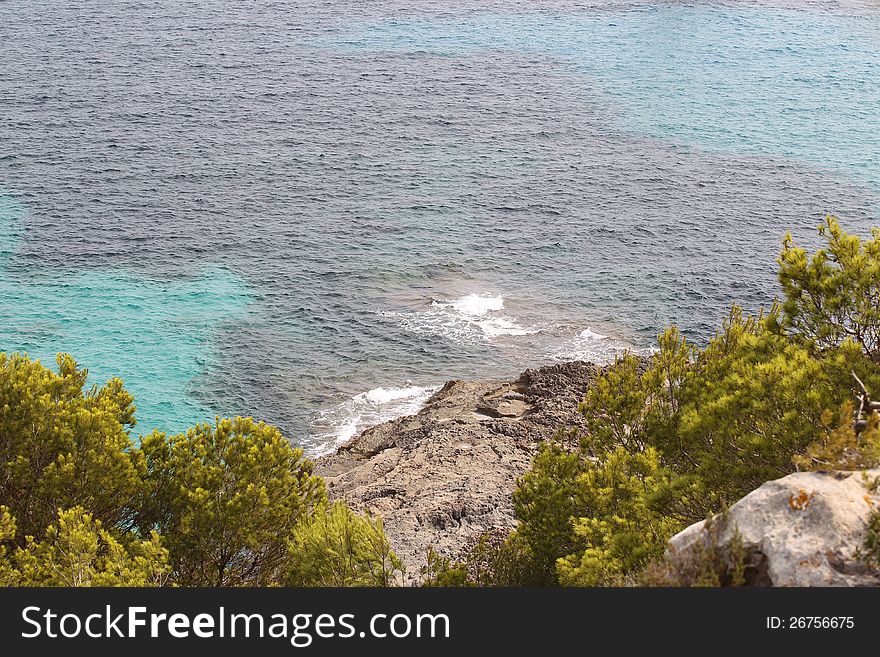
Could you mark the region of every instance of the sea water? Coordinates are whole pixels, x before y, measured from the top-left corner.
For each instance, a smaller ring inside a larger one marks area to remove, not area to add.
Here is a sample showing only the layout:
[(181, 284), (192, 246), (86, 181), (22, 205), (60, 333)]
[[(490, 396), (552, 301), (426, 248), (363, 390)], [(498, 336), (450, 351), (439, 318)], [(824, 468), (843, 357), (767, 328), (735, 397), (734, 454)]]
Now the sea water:
[(0, 350), (27, 352), (51, 365), (58, 350), (72, 352), (96, 384), (120, 375), (138, 399), (137, 432), (176, 431), (218, 415), (247, 414), (271, 422), (312, 453), (329, 450), (373, 423), (415, 410), (448, 378), (511, 377), (526, 367), (577, 358), (604, 361), (627, 349), (649, 349), (656, 334), (672, 322), (697, 342), (708, 338), (734, 300), (755, 311), (777, 295), (774, 258), (787, 229), (807, 245), (816, 245), (815, 227), (827, 213), (838, 214), (848, 229), (864, 234), (877, 222), (880, 164), (880, 10), (859, 2), (636, 3), (632, 2), (317, 2), (207, 0), (196, 5), (165, 1), (43, 4), (20, 0), (0, 4)]

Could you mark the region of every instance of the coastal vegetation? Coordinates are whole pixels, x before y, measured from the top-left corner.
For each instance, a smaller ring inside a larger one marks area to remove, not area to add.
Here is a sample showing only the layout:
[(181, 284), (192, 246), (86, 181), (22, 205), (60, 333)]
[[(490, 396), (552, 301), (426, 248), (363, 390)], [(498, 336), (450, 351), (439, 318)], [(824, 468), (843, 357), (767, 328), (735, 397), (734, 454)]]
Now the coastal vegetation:
[[(778, 260), (781, 300), (754, 316), (735, 305), (714, 336), (698, 347), (672, 326), (661, 334), (652, 356), (624, 355), (595, 375), (578, 410), (584, 422), (547, 437), (513, 494), (517, 529), (483, 535), (456, 560), (430, 549), (419, 577), (427, 586), (578, 586), (739, 584), (745, 580), (736, 548), (722, 557), (709, 539), (699, 557), (673, 564), (665, 560), (669, 539), (687, 526), (719, 514), (762, 483), (801, 470), (866, 469), (880, 464), (880, 428), (875, 414), (854, 430), (853, 374), (871, 391), (880, 391), (880, 229), (865, 241), (847, 233), (830, 217), (820, 229), (826, 245), (811, 255), (786, 237)], [(121, 379), (89, 387), (86, 372), (67, 354), (58, 355), (55, 370), (20, 354), (0, 354), (0, 585), (75, 586), (389, 586), (402, 583), (403, 566), (386, 538), (381, 517), (358, 514), (341, 501), (332, 502), (311, 461), (276, 428), (249, 418), (217, 419), (172, 436), (158, 431), (134, 439), (136, 408)], [(878, 523), (873, 520), (862, 553), (877, 562)]]
[[(799, 470), (860, 469), (880, 463), (880, 436), (875, 415), (858, 435), (853, 428), (853, 372), (873, 391), (880, 388), (880, 230), (864, 241), (843, 231), (837, 220), (829, 217), (819, 231), (827, 244), (811, 255), (787, 237), (778, 260), (782, 299), (764, 312), (750, 317), (735, 305), (715, 336), (702, 349), (691, 344), (673, 327), (659, 337), (657, 352), (647, 358), (627, 354), (602, 371), (591, 386), (580, 408), (587, 428), (578, 433), (563, 431), (542, 446), (513, 495), (519, 527), (488, 555), (483, 544), (457, 563), (431, 559), (426, 574), (432, 584), (608, 586), (683, 581), (687, 583), (715, 581), (692, 573), (715, 572), (712, 554), (683, 580), (657, 578), (669, 538), (691, 524), (721, 512), (762, 483)], [(531, 564), (521, 581), (510, 581), (510, 560)]]
[(221, 419), (172, 436), (154, 431), (135, 444), (131, 436), (135, 421), (134, 400), (117, 378), (100, 387), (86, 385), (87, 373), (67, 354), (58, 355), (56, 372), (20, 354), (0, 354), (0, 585), (246, 586), (261, 585), (388, 585), (394, 583), (402, 567), (389, 548), (379, 520), (358, 516), (340, 503), (328, 507), (324, 481), (313, 473), (312, 463), (274, 427), (245, 418)]

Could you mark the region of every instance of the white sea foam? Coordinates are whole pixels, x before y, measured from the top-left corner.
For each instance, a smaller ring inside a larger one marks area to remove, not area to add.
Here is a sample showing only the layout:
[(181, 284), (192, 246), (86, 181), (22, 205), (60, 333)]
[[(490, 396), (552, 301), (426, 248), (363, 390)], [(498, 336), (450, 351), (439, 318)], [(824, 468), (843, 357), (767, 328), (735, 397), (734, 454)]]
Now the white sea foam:
[(315, 447), (314, 454), (318, 456), (329, 453), (367, 429), (383, 422), (407, 415), (417, 413), (438, 387), (427, 387), (408, 385), (400, 387), (379, 387), (360, 393), (341, 403), (321, 411), (318, 416), (311, 424), (311, 437)]
[(562, 362), (576, 360), (582, 360), (602, 364), (611, 362), (624, 353), (628, 351), (641, 353), (641, 351), (625, 340), (600, 333), (589, 328), (581, 330), (573, 339), (566, 340), (564, 344), (555, 348), (549, 355), (551, 359)]
[(446, 303), (435, 301), (431, 304), (438, 307), (450, 307), (465, 315), (474, 316), (483, 316), (490, 312), (497, 311), (504, 309), (504, 298), (500, 296), (481, 295), (474, 293), (462, 297), (451, 302)]
[(477, 323), (484, 334), (490, 338), (504, 335), (517, 336), (534, 334), (538, 332), (537, 329), (527, 329), (512, 321), (504, 318), (499, 317), (481, 321)]
[(424, 335), (440, 337), (462, 343), (469, 343), (490, 341), (501, 336), (520, 336), (538, 333), (538, 329), (522, 326), (515, 318), (503, 313), (505, 309), (505, 299), (501, 296), (472, 293), (456, 299), (448, 300), (433, 300), (427, 309), (408, 313), (396, 312), (381, 313), (396, 318), (402, 328)]
[(380, 406), (388, 404), (392, 402), (418, 398), (430, 389), (416, 386), (409, 386), (400, 388), (391, 388), (379, 387), (358, 395), (354, 399), (360, 401), (364, 401), (371, 404)]
[(587, 328), (579, 333), (579, 337), (588, 340), (603, 340), (608, 338), (608, 336), (598, 333), (594, 331), (590, 328)]

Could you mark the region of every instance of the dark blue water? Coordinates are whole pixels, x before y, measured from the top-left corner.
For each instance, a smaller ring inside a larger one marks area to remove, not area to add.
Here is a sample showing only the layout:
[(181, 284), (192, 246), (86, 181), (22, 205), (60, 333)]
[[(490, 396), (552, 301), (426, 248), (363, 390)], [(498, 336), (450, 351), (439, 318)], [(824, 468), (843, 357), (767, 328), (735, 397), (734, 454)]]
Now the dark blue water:
[(579, 357), (603, 359), (628, 346), (644, 349), (668, 322), (698, 341), (709, 336), (734, 299), (755, 310), (776, 294), (773, 260), (786, 229), (808, 244), (826, 212), (838, 214), (849, 229), (867, 234), (880, 205), (880, 11), (856, 3), (732, 4), (389, 2), (38, 2), (14, 0), (0, 2), (0, 350), (24, 350), (47, 361), (58, 350), (72, 351), (98, 382), (120, 374), (138, 398), (139, 431), (181, 428), (214, 415), (249, 414), (280, 425), (294, 441), (317, 451), (381, 418), (415, 409), (435, 385), (452, 377), (511, 376), (526, 366)]

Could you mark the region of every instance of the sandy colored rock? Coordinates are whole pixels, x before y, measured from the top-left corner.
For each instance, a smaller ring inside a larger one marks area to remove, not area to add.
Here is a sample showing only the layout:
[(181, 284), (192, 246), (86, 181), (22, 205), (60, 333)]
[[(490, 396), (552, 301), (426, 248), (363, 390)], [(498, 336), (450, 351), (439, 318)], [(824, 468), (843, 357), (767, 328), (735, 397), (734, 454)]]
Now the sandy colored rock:
[[(871, 484), (880, 476), (880, 468), (865, 472), (817, 472), (797, 473), (764, 484), (734, 504), (724, 519), (718, 519), (718, 546), (722, 549), (730, 544), (735, 532), (738, 531), (750, 563), (760, 563), (764, 572), (759, 579), (775, 586), (877, 586), (880, 582), (876, 570), (869, 568), (856, 552), (864, 543), (867, 526), (873, 512), (880, 502), (880, 496)], [(684, 554), (698, 542), (706, 539), (706, 521), (689, 526), (670, 540), (672, 558)]]
[(488, 530), (509, 530), (515, 526), (511, 497), (518, 476), (527, 471), (539, 443), (553, 436), (559, 428), (580, 426), (583, 420), (576, 410), (598, 368), (583, 361), (528, 370), (514, 381), (450, 381), (432, 397), (418, 414), (390, 421), (367, 430), (340, 448), (337, 453), (317, 460), (317, 472), (325, 478), (331, 498), (342, 498), (355, 508), (381, 514), (392, 547), (407, 565), (407, 581), (415, 582), (429, 546), (450, 557), (457, 557), (476, 536)]

